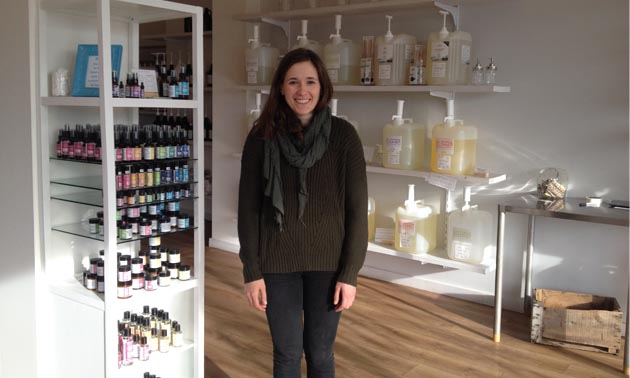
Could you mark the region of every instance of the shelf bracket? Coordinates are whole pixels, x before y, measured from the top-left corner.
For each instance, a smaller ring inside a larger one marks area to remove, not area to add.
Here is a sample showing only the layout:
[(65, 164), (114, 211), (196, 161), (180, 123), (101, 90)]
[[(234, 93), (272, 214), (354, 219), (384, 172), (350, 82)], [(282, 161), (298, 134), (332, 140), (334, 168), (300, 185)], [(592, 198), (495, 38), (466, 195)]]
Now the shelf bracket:
[(435, 0), (434, 3), (435, 6), (450, 13), (453, 18), (453, 21), (455, 26), (455, 30), (459, 30), (459, 7), (446, 4), (439, 1)]
[(274, 19), (266, 17), (262, 17), (261, 20), (262, 22), (270, 24), (278, 27), (282, 29), (284, 32), (289, 44), (289, 49), (291, 43), (289, 39), (290, 37), (290, 21), (281, 21)]
[(446, 100), (446, 104), (447, 108), (446, 117), (449, 117), (451, 119), (455, 119), (454, 108), (455, 91), (430, 91), (430, 95), (436, 97), (444, 98)]

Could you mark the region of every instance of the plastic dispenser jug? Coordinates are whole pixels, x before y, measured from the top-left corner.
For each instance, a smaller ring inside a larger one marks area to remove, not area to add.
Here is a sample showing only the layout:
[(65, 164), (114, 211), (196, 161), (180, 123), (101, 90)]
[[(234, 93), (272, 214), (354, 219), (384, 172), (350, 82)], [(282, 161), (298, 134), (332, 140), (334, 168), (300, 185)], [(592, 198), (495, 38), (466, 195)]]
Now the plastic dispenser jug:
[(368, 221), (368, 240), (370, 241), (374, 241), (375, 235), (375, 202), (373, 198), (372, 197), (368, 197), (368, 215), (367, 213)]
[(330, 35), (331, 42), (325, 45), (324, 50), (324, 62), (331, 80), (334, 85), (358, 85), (360, 80), (360, 54), (359, 47), (351, 41), (346, 39), (342, 39), (340, 34), (341, 24), (341, 15), (335, 15), (335, 25), (336, 33)]
[(447, 252), (450, 259), (476, 264), (479, 264), (494, 248), (492, 237), (492, 215), (488, 212), (477, 209), (477, 205), (470, 205), (470, 187), (465, 187), (464, 194), (465, 205), (459, 210), (454, 211), (449, 214), (447, 222)]
[(431, 251), (436, 247), (437, 220), (432, 208), (421, 201), (415, 201), (414, 196), (414, 185), (410, 183), (408, 191), (408, 198), (405, 202), (405, 207), (398, 207), (395, 216), (395, 244), (394, 246), (396, 250), (411, 253), (426, 253)]
[(412, 119), (404, 119), (403, 114), (404, 100), (397, 100), (397, 114), (392, 116), (392, 123), (387, 123), (383, 129), (383, 139), (384, 153), (382, 165), (387, 168), (413, 170), (420, 170), (424, 164), (425, 127), (419, 124), (415, 124)]
[(337, 112), (338, 99), (337, 99), (332, 98), (330, 104), (331, 111), (331, 115), (332, 115), (345, 120), (351, 124), (355, 129), (358, 133), (359, 129), (359, 125), (357, 121), (353, 120), (350, 120), (347, 116), (343, 115), (338, 115)]
[(247, 114), (246, 120), (245, 137), (247, 137), (253, 126), (255, 121), (260, 117), (261, 111), (261, 93), (257, 91), (256, 96), (256, 101), (255, 108), (251, 109)]
[(466, 126), (462, 120), (455, 120), (450, 117), (446, 117), (443, 123), (437, 125), (432, 129), (431, 148), (431, 157), (430, 168), (432, 172), (445, 174), (460, 175), (473, 175), (475, 171), (476, 165), (477, 129), (473, 126)]
[(429, 85), (464, 85), (468, 83), (472, 39), (469, 33), (457, 30), (453, 32), (449, 33), (446, 27), (446, 17), (449, 13), (445, 11), (439, 11), (443, 16), (443, 26), (441, 31), (431, 33), (428, 38), (427, 77), (427, 81)]
[(399, 34), (394, 36), (391, 31), (391, 24), (392, 16), (386, 15), (388, 25), (388, 29), (385, 35), (377, 37), (376, 42), (376, 50), (375, 65), (377, 69), (375, 80), (376, 85), (405, 85), (407, 81), (409, 69), (413, 56), (414, 47), (416, 43), (416, 37), (406, 34)]
[(246, 62), (247, 84), (258, 85), (270, 85), (275, 71), (278, 59), (278, 49), (269, 46), (269, 44), (262, 44), (259, 39), (259, 25), (254, 25), (254, 37), (248, 41), (249, 45), (248, 49), (246, 51)]
[(321, 46), (319, 42), (313, 40), (309, 40), (307, 36), (308, 24), (308, 20), (304, 19), (301, 22), (301, 35), (297, 36), (297, 44), (292, 47), (292, 50), (299, 48), (305, 48), (315, 52), (318, 56), (322, 57), (322, 50)]

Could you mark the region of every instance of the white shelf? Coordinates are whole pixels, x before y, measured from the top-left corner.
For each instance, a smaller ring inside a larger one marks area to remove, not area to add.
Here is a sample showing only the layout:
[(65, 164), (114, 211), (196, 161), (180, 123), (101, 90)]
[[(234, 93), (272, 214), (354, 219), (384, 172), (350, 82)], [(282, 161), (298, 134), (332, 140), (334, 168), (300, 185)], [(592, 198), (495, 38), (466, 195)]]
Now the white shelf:
[(195, 345), (193, 341), (185, 338), (182, 347), (176, 347), (170, 346), (169, 352), (164, 353), (158, 352), (151, 352), (150, 356), (148, 361), (141, 361), (137, 359), (133, 359), (133, 364), (129, 366), (123, 366), (118, 370), (117, 375), (121, 378), (139, 378), (143, 376), (143, 373), (148, 371), (154, 374), (158, 373), (164, 369), (164, 365), (172, 363), (172, 360), (181, 357), (187, 352), (194, 349)]
[[(192, 109), (198, 107), (198, 101), (194, 100), (183, 100), (163, 98), (112, 98), (112, 106), (115, 108), (181, 108)], [(41, 96), (41, 104), (47, 106), (85, 107), (100, 107), (99, 97), (55, 97)]]
[[(421, 93), (440, 92), (463, 93), (509, 93), (512, 87), (506, 86), (480, 85), (448, 85), (436, 86), (438, 85), (428, 86), (423, 85), (415, 86), (372, 86), (350, 85), (345, 85), (341, 86), (334, 86), (334, 92), (361, 93)], [(269, 85), (237, 85), (236, 89), (248, 91), (258, 91), (267, 94), (269, 93)]]
[(413, 254), (397, 251), (391, 247), (388, 247), (373, 243), (368, 243), (368, 252), (372, 252), (382, 254), (418, 261), (424, 264), (429, 264), (441, 266), (445, 268), (450, 268), (484, 274), (487, 274), (495, 270), (495, 262), (490, 260), (486, 260), (479, 264), (471, 264), (449, 259), (445, 250), (437, 249), (427, 254)]
[[(143, 41), (148, 40), (166, 41), (173, 40), (189, 40), (193, 37), (191, 32), (186, 33), (165, 33), (145, 35), (141, 35), (139, 39)], [(204, 31), (203, 34), (204, 37), (212, 37), (212, 31)]]
[[(189, 17), (195, 12), (194, 7), (160, 0), (125, 0), (124, 2), (113, 0), (111, 2), (111, 18), (116, 20), (133, 21), (141, 23), (150, 22)], [(97, 2), (93, 0), (41, 0), (41, 8), (45, 10), (82, 15), (90, 17), (96, 17), (97, 13)]]
[(95, 291), (89, 290), (84, 286), (82, 284), (78, 278), (59, 279), (49, 278), (48, 281), (48, 287), (50, 292), (68, 299), (94, 308), (103, 311), (105, 310), (103, 294), (98, 293)]
[[(326, 6), (312, 8), (294, 9), (286, 11), (278, 11), (262, 13), (241, 14), (234, 17), (236, 20), (250, 22), (260, 22), (266, 19), (270, 19), (282, 21), (288, 21), (294, 19), (323, 17), (338, 14), (347, 15), (373, 13), (382, 13), (384, 14), (400, 10), (415, 9), (419, 7), (433, 7), (434, 0), (381, 0), (379, 1), (358, 3), (354, 4)], [(454, 6), (457, 2), (452, 0), (441, 0), (441, 2)]]
[[(441, 175), (456, 179), (458, 183), (467, 186), (478, 186), (496, 184), (505, 181), (508, 175), (504, 174), (499, 174), (493, 173), (487, 178), (472, 176)], [(366, 170), (369, 173), (382, 174), (400, 176), (422, 178), (428, 181), (432, 175), (440, 175), (432, 172), (424, 171), (404, 170), (387, 168), (367, 165)]]

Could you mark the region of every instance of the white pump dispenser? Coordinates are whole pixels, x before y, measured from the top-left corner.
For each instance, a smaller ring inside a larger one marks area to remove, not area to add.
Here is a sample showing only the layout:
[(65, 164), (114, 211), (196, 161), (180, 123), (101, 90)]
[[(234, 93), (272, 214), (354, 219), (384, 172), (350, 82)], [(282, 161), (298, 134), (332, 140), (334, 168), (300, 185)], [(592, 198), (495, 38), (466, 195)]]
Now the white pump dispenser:
[(340, 33), (341, 27), (341, 15), (335, 15), (335, 34), (330, 35), (330, 42), (324, 48), (323, 57), (331, 82), (337, 85), (358, 85), (360, 74), (360, 54), (359, 47), (351, 41), (342, 38)]
[(483, 259), (491, 253), (494, 248), (492, 237), (492, 215), (488, 212), (477, 209), (477, 205), (470, 205), (471, 187), (464, 187), (464, 205), (461, 210), (454, 211), (449, 214), (447, 223), (447, 253), (450, 259), (476, 264), (479, 264)]
[(307, 36), (308, 24), (308, 20), (302, 18), (301, 23), (301, 35), (297, 35), (297, 44), (292, 47), (292, 49), (305, 48), (313, 51), (321, 57), (322, 50), (321, 46), (318, 42), (313, 40), (309, 40)]
[(404, 100), (397, 100), (397, 113), (392, 116), (392, 122), (385, 125), (383, 129), (383, 146), (385, 147), (382, 165), (387, 168), (414, 170), (418, 170), (422, 168), (424, 164), (424, 151), (425, 135), (426, 131), (424, 126), (419, 124), (414, 123), (412, 119), (407, 118), (403, 118), (403, 114)]
[(255, 24), (253, 31), (253, 38), (248, 40), (249, 46), (246, 52), (246, 64), (247, 84), (270, 84), (277, 65), (278, 57), (278, 49), (271, 47), (267, 44), (261, 43), (259, 37), (259, 25)]
[(394, 246), (396, 250), (411, 253), (427, 253), (434, 249), (436, 245), (437, 218), (430, 206), (424, 204), (422, 200), (415, 201), (415, 185), (409, 183), (408, 188), (408, 198), (404, 203), (404, 207), (398, 207), (395, 216), (395, 242)]

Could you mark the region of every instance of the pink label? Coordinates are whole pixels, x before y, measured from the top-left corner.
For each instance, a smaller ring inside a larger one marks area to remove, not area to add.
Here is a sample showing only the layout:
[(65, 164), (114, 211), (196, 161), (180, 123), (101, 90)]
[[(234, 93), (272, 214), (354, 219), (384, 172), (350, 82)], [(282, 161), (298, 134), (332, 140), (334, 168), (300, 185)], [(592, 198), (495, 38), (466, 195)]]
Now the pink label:
[(101, 148), (99, 147), (95, 147), (94, 150), (94, 158), (99, 161), (101, 160)]
[(86, 144), (86, 155), (89, 159), (90, 158), (94, 157), (95, 149), (95, 143), (91, 142), (90, 142)]
[(123, 153), (122, 149), (118, 148), (117, 147), (115, 151), (116, 157), (115, 161), (122, 161), (123, 159)]
[(81, 141), (76, 141), (74, 145), (74, 153), (76, 157), (82, 157), (83, 155), (83, 142)]
[(134, 159), (134, 148), (130, 147), (126, 148), (125, 149), (125, 155), (124, 157), (125, 161), (133, 161)]
[(130, 174), (124, 174), (123, 177), (123, 188), (126, 189), (130, 189), (131, 185), (131, 179)]
[(57, 143), (56, 146), (56, 155), (57, 157), (61, 157), (62, 155), (62, 150), (61, 143)]

